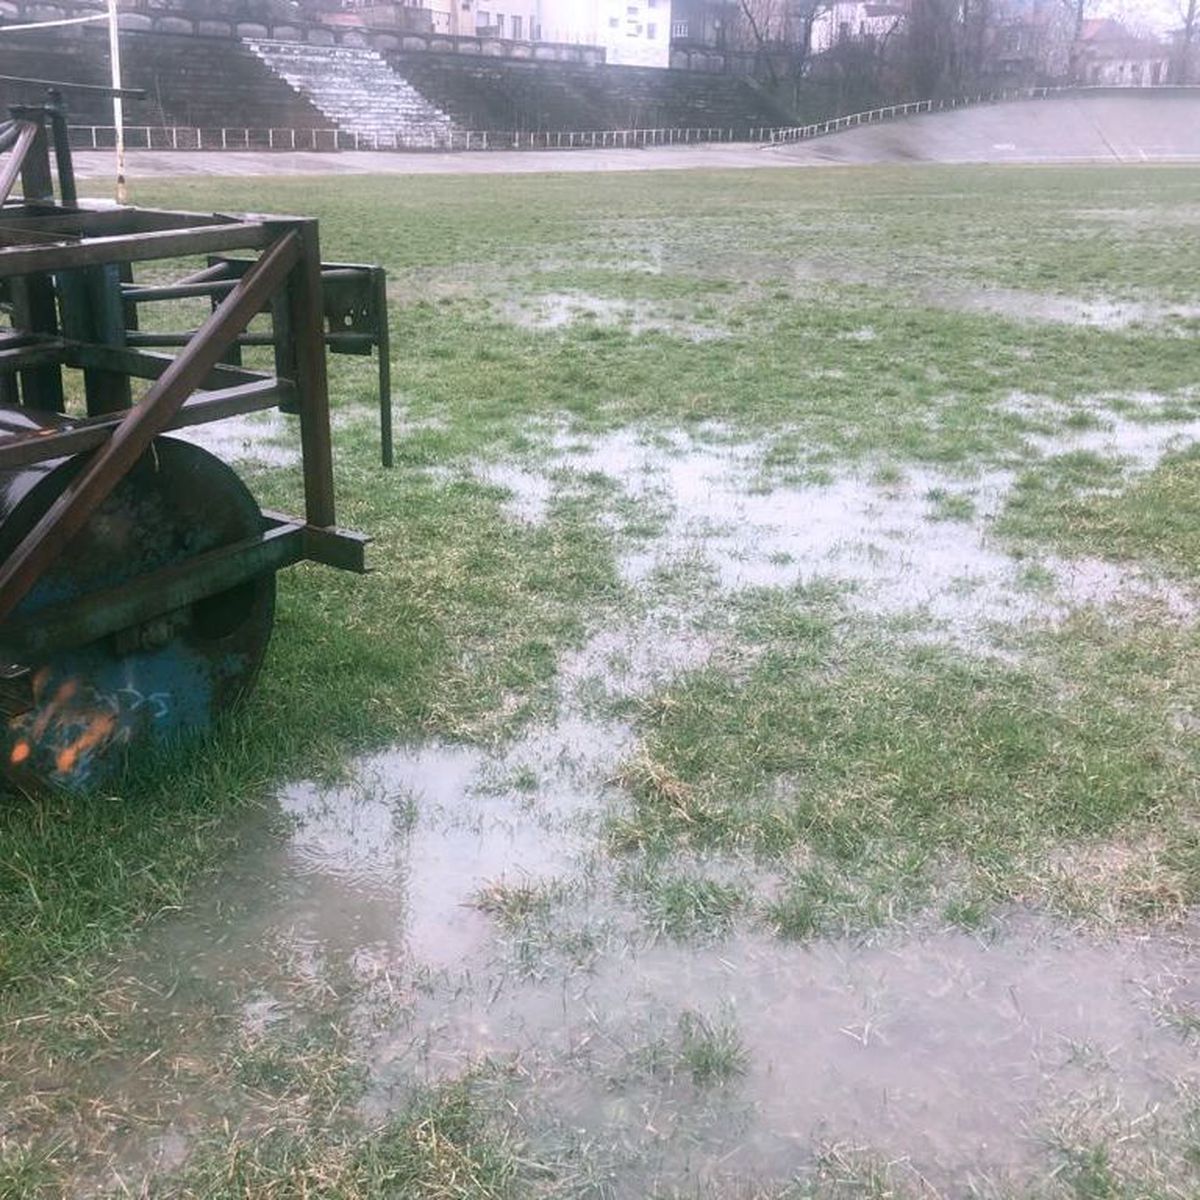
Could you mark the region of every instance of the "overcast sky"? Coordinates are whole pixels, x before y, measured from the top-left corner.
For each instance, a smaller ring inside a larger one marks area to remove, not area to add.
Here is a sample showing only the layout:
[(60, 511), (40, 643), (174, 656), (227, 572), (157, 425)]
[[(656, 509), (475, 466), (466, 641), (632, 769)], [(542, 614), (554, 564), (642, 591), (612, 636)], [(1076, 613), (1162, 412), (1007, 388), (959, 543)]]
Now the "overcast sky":
[(1181, 8), (1177, 0), (1092, 0), (1087, 9), (1088, 15), (1113, 16), (1121, 19), (1133, 28), (1144, 27), (1160, 32), (1179, 27), (1182, 23)]

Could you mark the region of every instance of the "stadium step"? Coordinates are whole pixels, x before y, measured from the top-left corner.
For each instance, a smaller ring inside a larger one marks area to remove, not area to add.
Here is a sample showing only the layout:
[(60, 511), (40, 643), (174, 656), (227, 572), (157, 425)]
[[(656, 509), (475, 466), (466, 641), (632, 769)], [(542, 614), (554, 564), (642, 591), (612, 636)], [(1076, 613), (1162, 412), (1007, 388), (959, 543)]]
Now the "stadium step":
[(310, 45), (306, 43), (245, 39), (248, 49), (342, 130), (357, 134), (361, 140), (381, 146), (432, 147), (447, 145), (456, 127), (454, 119), (399, 76), (381, 55), (367, 48)]

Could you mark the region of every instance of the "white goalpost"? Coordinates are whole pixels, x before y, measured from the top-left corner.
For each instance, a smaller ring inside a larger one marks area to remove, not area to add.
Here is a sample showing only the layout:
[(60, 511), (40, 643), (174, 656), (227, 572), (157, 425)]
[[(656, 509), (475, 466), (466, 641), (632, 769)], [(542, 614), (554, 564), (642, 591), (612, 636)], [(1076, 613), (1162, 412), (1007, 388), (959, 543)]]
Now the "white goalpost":
[(116, 154), (116, 200), (122, 204), (127, 202), (127, 187), (125, 171), (125, 153), (123, 119), (123, 102), (120, 92), (122, 87), (121, 75), (117, 0), (107, 0), (107, 12), (86, 16), (0, 26), (0, 35), (32, 30), (106, 22), (108, 27), (112, 87), (115, 93), (112, 98)]

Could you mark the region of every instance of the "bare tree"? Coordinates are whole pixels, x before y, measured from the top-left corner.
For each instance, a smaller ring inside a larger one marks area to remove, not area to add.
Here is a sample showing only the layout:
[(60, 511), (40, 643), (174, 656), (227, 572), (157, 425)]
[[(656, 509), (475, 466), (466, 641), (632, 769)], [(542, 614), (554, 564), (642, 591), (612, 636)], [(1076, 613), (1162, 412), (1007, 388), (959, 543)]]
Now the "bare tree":
[(752, 36), (766, 71), (771, 88), (778, 89), (779, 81), (774, 62), (769, 34), (777, 18), (777, 11), (782, 0), (739, 0), (740, 9)]
[(811, 53), (813, 27), (820, 14), (830, 7), (831, 0), (737, 0), (744, 27), (749, 34), (749, 43), (757, 52), (770, 85), (774, 90), (780, 86), (779, 64), (786, 63), (788, 75), (795, 81), (803, 72)]
[(1185, 85), (1192, 82), (1194, 67), (1194, 58), (1200, 22), (1200, 7), (1197, 0), (1187, 0), (1186, 5), (1179, 8), (1184, 23), (1177, 35), (1174, 82)]
[(1088, 0), (1063, 0), (1073, 15), (1072, 35), (1068, 60), (1068, 76), (1071, 83), (1080, 83), (1080, 58), (1085, 17)]
[(963, 74), (964, 10), (961, 0), (913, 0), (906, 32), (906, 74), (912, 91), (923, 98), (959, 91)]

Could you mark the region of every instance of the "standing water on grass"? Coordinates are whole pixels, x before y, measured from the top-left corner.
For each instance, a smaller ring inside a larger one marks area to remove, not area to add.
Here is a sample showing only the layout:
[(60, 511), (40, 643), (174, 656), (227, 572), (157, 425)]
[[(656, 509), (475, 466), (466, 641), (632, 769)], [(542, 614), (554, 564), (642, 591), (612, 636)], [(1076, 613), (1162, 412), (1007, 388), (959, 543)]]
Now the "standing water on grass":
[[(1132, 168), (1105, 172), (951, 169), (485, 180), (383, 181), (245, 183), (261, 210), (319, 206), (327, 250), (387, 262), (393, 300), (398, 469), (379, 472), (370, 364), (335, 402), (346, 521), (373, 534), (374, 576), (358, 582), (297, 571), (255, 706), (171, 797), (145, 788), (133, 817), (110, 797), (72, 809), (30, 805), (28, 823), (96, 843), (88, 869), (64, 847), (0, 857), (0, 902), (45, 932), (63, 910), (62, 942), (26, 958), (46, 983), (0, 1016), (0, 1196), (87, 1196), (672, 1200), (1180, 1196), (1197, 1193), (1200, 1001), (1195, 745), (1200, 712), (1196, 641), (1195, 273), (1183, 269), (1196, 207), (1191, 174)], [(282, 443), (250, 461), (244, 421), (218, 443), (274, 508), (296, 488), (288, 437), (271, 422)]]

